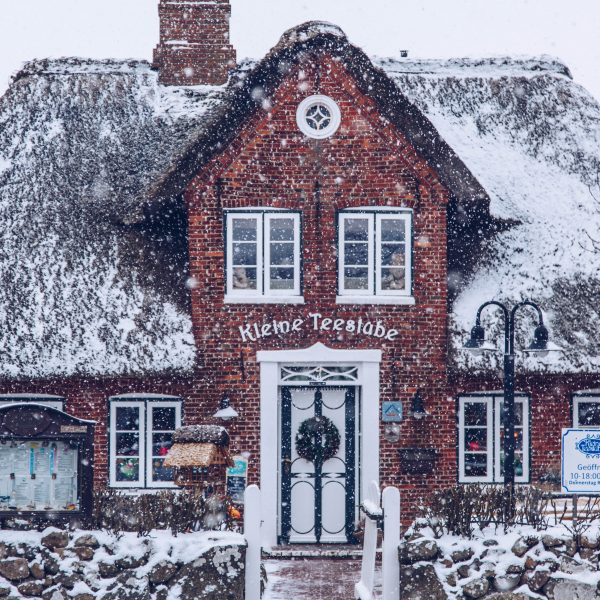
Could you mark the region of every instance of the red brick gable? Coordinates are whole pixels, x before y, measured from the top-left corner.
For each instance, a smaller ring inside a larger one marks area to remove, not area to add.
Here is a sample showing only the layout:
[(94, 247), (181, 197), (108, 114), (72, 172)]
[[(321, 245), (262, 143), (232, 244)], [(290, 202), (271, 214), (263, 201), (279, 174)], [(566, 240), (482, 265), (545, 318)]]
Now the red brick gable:
[[(292, 69), (277, 89), (244, 125), (236, 139), (194, 177), (185, 194), (189, 216), (190, 271), (197, 284), (192, 293), (192, 313), (199, 359), (199, 377), (204, 382), (197, 391), (197, 401), (207, 406), (207, 413), (227, 393), (242, 416), (233, 426), (233, 439), (239, 450), (247, 450), (258, 461), (259, 423), (259, 375), (255, 352), (266, 349), (305, 348), (319, 341), (332, 348), (377, 348), (383, 351), (381, 399), (403, 400), (406, 411), (418, 387), (434, 419), (425, 425), (408, 418), (401, 424), (403, 445), (423, 445), (423, 427), (436, 429), (441, 456), (439, 479), (449, 485), (455, 479), (454, 416), (448, 405), (446, 376), (447, 310), (446, 213), (448, 194), (433, 168), (422, 159), (398, 129), (381, 116), (374, 101), (359, 91), (353, 78), (334, 57), (321, 54)], [(336, 305), (337, 276), (336, 211), (346, 207), (387, 206), (414, 209), (414, 305)], [(256, 206), (294, 209), (302, 212), (303, 293), (305, 304), (224, 304), (225, 285), (223, 209)], [(322, 141), (308, 140), (296, 127), (296, 107), (305, 97), (315, 93), (328, 95), (339, 104), (342, 114), (341, 127), (333, 137)], [(341, 319), (377, 320), (400, 331), (397, 338), (390, 340), (363, 337), (346, 331), (316, 330), (310, 325), (310, 313)], [(249, 322), (260, 323), (297, 317), (308, 319), (309, 326), (296, 333), (243, 342), (238, 328)], [(385, 483), (400, 483), (396, 445), (381, 441), (382, 478)]]

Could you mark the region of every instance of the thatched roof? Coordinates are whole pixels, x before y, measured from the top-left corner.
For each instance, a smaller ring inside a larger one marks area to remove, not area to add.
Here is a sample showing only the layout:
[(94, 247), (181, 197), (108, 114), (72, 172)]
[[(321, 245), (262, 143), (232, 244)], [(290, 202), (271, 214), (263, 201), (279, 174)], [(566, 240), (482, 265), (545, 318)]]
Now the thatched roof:
[(262, 110), (256, 88), (267, 98), (292, 66), (322, 51), (335, 55), (350, 72), (361, 90), (373, 97), (383, 114), (405, 133), (421, 154), (435, 165), (452, 195), (449, 248), (454, 299), (451, 318), (456, 364), (467, 367), (469, 361), (458, 352), (479, 303), (492, 297), (513, 301), (525, 297), (542, 302), (555, 340), (568, 351), (547, 369), (558, 371), (593, 371), (600, 367), (599, 313), (594, 304), (600, 287), (595, 240), (600, 229), (600, 105), (572, 80), (566, 66), (548, 58), (438, 61), (371, 60), (335, 27), (311, 24), (292, 29), (261, 63), (244, 63), (228, 88), (165, 88), (157, 85), (156, 74), (143, 62), (63, 60), (27, 64), (0, 101), (0, 218), (3, 224), (3, 256), (0, 265), (0, 376), (27, 378), (79, 374), (102, 375), (192, 370), (195, 360), (189, 301), (184, 283), (187, 273), (185, 218), (179, 194), (196, 170), (224, 147), (254, 110)]
[[(600, 366), (600, 313), (596, 301), (600, 288), (598, 232), (600, 228), (600, 105), (585, 89), (572, 81), (568, 68), (555, 59), (543, 57), (538, 59), (505, 59), (437, 61), (406, 61), (382, 60), (378, 62), (408, 98), (423, 111), (485, 189), (490, 199), (490, 211), (493, 218), (514, 221), (514, 225), (482, 241), (476, 260), (469, 269), (460, 269), (473, 258), (465, 254), (458, 238), (454, 247), (454, 270), (449, 274), (456, 296), (451, 317), (455, 361), (460, 367), (479, 368), (494, 367), (499, 363), (493, 358), (474, 360), (460, 350), (480, 303), (493, 298), (511, 303), (523, 299), (538, 301), (545, 311), (554, 341), (564, 349), (564, 353), (548, 359), (527, 359), (527, 369), (563, 372), (595, 372)], [(532, 321), (525, 318), (521, 323), (522, 341), (532, 333)], [(496, 317), (487, 322), (498, 332), (500, 324)]]
[(159, 224), (143, 211), (143, 190), (170, 161), (177, 147), (188, 137), (219, 97), (219, 89), (182, 90), (160, 87), (147, 63), (68, 59), (30, 63), (19, 73), (0, 102), (0, 221), (2, 225), (2, 257), (0, 264), (0, 376), (22, 377), (85, 374), (107, 375), (192, 369), (195, 355), (185, 280), (187, 276), (187, 241), (182, 213), (166, 207)]
[(185, 468), (196, 467), (207, 467), (213, 465), (225, 465), (230, 467), (234, 466), (234, 462), (230, 457), (227, 449), (212, 443), (174, 443), (167, 455), (164, 462), (165, 467)]

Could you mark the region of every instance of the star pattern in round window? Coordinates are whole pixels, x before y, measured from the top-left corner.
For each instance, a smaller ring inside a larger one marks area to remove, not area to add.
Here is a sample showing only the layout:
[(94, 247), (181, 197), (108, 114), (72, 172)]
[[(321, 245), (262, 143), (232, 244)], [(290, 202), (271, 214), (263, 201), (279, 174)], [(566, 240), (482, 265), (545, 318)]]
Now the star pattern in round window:
[(321, 95), (315, 95), (309, 97), (302, 101), (298, 107), (296, 116), (298, 128), (308, 137), (316, 139), (324, 139), (333, 135), (339, 127), (341, 122), (341, 113), (339, 107), (334, 100), (327, 96)]
[(327, 128), (331, 122), (331, 113), (327, 107), (323, 104), (318, 104), (311, 107), (306, 113), (306, 121), (311, 128), (317, 131), (320, 131)]

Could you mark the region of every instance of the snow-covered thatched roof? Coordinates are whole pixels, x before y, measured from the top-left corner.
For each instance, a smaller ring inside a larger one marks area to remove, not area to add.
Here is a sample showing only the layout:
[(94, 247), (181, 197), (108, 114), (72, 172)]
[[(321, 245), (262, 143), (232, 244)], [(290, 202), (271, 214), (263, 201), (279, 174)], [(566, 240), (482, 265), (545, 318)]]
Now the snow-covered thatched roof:
[(172, 155), (218, 98), (221, 91), (213, 88), (186, 90), (159, 87), (149, 64), (136, 62), (62, 60), (27, 63), (0, 101), (0, 221), (2, 225), (2, 257), (0, 264), (0, 376), (33, 377), (81, 374), (116, 374), (192, 369), (195, 352), (185, 288), (186, 253), (185, 240), (177, 239), (178, 215), (165, 212), (174, 234), (152, 227), (152, 218), (139, 225), (144, 189), (171, 159)]
[[(543, 58), (432, 61), (380, 60), (380, 64), (405, 95), (421, 109), (486, 190), (492, 216), (515, 224), (482, 242), (480, 257), (470, 273), (451, 273), (451, 281), (456, 286), (451, 319), (454, 347), (459, 366), (488, 367), (490, 362), (470, 359), (459, 349), (473, 323), (477, 307), (486, 300), (495, 299), (512, 303), (524, 299), (539, 302), (545, 311), (554, 341), (563, 348), (564, 353), (551, 359), (527, 360), (527, 368), (554, 371), (594, 371), (600, 367), (600, 310), (596, 307), (600, 287), (600, 245), (600, 201), (600, 104), (584, 89), (573, 81), (567, 68), (555, 59)], [(460, 240), (456, 240), (455, 259), (457, 269), (461, 266)], [(531, 321), (525, 320), (519, 330), (532, 333)]]
[[(165, 88), (157, 84), (157, 75), (143, 62), (67, 60), (34, 62), (25, 66), (0, 102), (0, 219), (4, 226), (0, 267), (0, 376), (29, 377), (82, 374), (101, 375), (191, 370), (195, 360), (189, 303), (184, 284), (187, 275), (185, 223), (178, 196), (195, 170), (232, 138), (248, 111), (256, 109), (255, 87), (275, 86), (286, 73), (280, 68), (310, 47), (336, 53), (390, 120), (398, 125), (428, 160), (434, 160), (453, 197), (450, 246), (454, 298), (451, 325), (455, 350), (471, 326), (477, 306), (486, 299), (531, 299), (542, 303), (556, 341), (568, 351), (549, 368), (561, 371), (588, 371), (600, 367), (600, 344), (595, 341), (600, 319), (594, 303), (600, 289), (593, 243), (600, 228), (600, 106), (586, 91), (573, 82), (565, 65), (547, 58), (439, 61), (375, 60), (374, 65), (338, 31), (303, 28), (287, 33), (280, 44), (257, 66), (246, 62), (228, 88)], [(459, 366), (467, 360), (457, 352)]]

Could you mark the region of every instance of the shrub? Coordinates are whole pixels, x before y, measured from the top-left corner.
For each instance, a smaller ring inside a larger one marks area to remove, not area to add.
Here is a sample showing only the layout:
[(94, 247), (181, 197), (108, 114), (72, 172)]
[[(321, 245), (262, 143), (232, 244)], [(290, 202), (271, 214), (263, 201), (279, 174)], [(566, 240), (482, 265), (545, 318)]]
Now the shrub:
[(104, 529), (117, 534), (124, 532), (136, 532), (140, 537), (155, 529), (170, 529), (174, 535), (183, 532), (202, 530), (206, 511), (206, 502), (200, 492), (184, 490), (176, 492), (166, 491), (136, 495), (130, 495), (111, 489), (94, 492), (94, 504), (90, 527), (94, 529)]
[(507, 526), (519, 524), (531, 525), (540, 531), (546, 529), (549, 523), (550, 499), (543, 491), (533, 487), (516, 487), (515, 492), (515, 509), (507, 520), (504, 509), (504, 487), (493, 485), (471, 484), (473, 485), (460, 485), (435, 492), (422, 510), (421, 515), (437, 537), (445, 533), (471, 538), (476, 528), (482, 529), (492, 524)]

